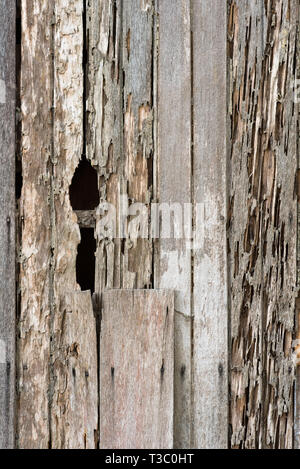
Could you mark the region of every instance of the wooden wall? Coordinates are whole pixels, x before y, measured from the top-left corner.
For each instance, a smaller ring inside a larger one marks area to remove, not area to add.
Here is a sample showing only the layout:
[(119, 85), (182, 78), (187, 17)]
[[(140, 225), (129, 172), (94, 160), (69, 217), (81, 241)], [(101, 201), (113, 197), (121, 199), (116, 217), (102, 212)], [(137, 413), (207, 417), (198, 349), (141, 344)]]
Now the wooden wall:
[[(2, 124), (2, 142), (0, 180), (7, 190), (1, 194), (0, 255), (1, 316), (0, 321), (0, 415), (6, 415), (4, 427), (0, 425), (0, 446), (13, 445), (13, 402), (17, 404), (16, 446), (23, 448), (94, 448), (99, 446), (98, 367), (102, 292), (113, 289), (170, 289), (175, 291), (174, 406), (174, 448), (291, 448), (297, 439), (296, 359), (294, 341), (297, 337), (296, 305), (297, 291), (298, 161), (298, 109), (295, 88), (296, 71), (299, 66), (299, 0), (56, 0), (21, 0), (21, 73), (20, 88), (22, 185), (18, 214), (19, 301), (17, 324), (17, 396), (14, 400), (14, 332), (15, 328), (14, 211), (14, 56), (9, 54), (14, 35), (14, 8), (5, 8), (6, 18), (0, 37), (0, 105)], [(154, 203), (189, 205), (191, 216), (183, 222), (186, 230), (193, 233), (193, 240), (151, 238), (151, 208)], [(99, 196), (93, 207), (82, 202), (92, 183), (87, 169), (80, 191), (70, 200), (70, 187), (80, 172), (81, 165), (95, 169)], [(78, 271), (83, 264), (87, 270), (93, 269), (93, 295), (80, 290)], [(136, 238), (138, 215), (133, 211), (135, 203), (142, 203), (148, 236)], [(77, 254), (87, 241), (88, 232), (95, 241), (95, 252), (80, 265)], [(118, 208), (115, 227), (104, 223), (109, 203)], [(125, 224), (127, 237), (123, 237), (121, 219), (126, 209), (130, 211)], [(1, 102), (2, 80), (6, 82), (6, 103)], [(7, 344), (5, 363), (1, 363), (2, 343)], [(7, 382), (7, 362), (11, 367), (10, 386)], [(4, 442), (3, 433), (12, 435)]]

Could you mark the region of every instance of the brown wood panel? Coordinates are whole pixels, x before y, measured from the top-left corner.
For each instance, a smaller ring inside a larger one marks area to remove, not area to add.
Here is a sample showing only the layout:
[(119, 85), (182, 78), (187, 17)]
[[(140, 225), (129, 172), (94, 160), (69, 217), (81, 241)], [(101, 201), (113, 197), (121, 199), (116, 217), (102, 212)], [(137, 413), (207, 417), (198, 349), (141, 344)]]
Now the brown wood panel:
[(230, 145), (230, 173), (228, 223), (230, 274), (229, 284), (231, 297), (231, 404), (230, 408), (231, 444), (233, 448), (291, 448), (293, 444), (295, 367), (293, 360), (293, 342), (295, 318), (297, 205), (295, 187), (295, 179), (297, 167), (297, 119), (293, 92), (295, 75), (295, 55), (297, 23), (299, 16), (298, 1), (272, 1), (264, 2), (230, 1), (228, 34)]

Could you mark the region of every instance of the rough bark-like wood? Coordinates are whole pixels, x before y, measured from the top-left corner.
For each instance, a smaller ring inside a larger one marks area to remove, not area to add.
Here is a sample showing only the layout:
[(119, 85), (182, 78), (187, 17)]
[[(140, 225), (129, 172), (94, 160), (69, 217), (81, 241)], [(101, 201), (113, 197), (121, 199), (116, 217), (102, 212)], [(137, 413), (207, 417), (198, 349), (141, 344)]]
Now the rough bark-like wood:
[[(203, 229), (204, 235), (202, 243), (194, 252), (194, 288), (193, 292), (194, 312), (193, 351), (193, 399), (194, 437), (193, 446), (199, 448), (226, 448), (228, 431), (228, 381), (227, 377), (228, 347), (227, 275), (226, 262), (226, 45), (226, 3), (221, 0), (206, 0), (199, 2), (193, 2), (193, 63), (194, 147), (194, 178), (193, 185), (194, 203), (202, 204), (203, 210), (198, 210), (194, 221), (197, 232)], [(202, 212), (204, 219), (199, 219)]]
[(52, 119), (51, 112), (53, 84), (52, 79), (51, 39), (52, 35), (52, 14), (51, 3), (46, 0), (23, 0), (22, 5), (22, 66), (21, 81), (22, 125), (22, 155), (23, 185), (20, 206), (20, 214), (22, 231), (20, 267), (21, 308), (19, 322), (18, 357), (18, 388), (19, 392), (18, 413), (18, 445), (23, 448), (48, 448), (50, 440), (48, 390), (49, 392), (50, 322), (49, 296), (50, 288), (49, 276), (51, 256), (51, 226), (49, 202), (50, 198)]
[(96, 449), (98, 440), (98, 385), (96, 325), (92, 306), (91, 295), (89, 291), (83, 292), (78, 291), (64, 294), (64, 301), (61, 305), (61, 327), (56, 336), (57, 343), (61, 355), (54, 361), (54, 372), (56, 380), (55, 387), (56, 392), (52, 410), (53, 414), (52, 433), (52, 447), (67, 449)]
[(15, 303), (15, 102), (15, 47), (16, 39), (15, 24), (16, 20), (15, 3), (8, 0), (3, 0), (0, 5), (0, 146), (0, 279), (0, 449), (13, 448), (15, 443)]
[[(97, 432), (97, 383), (96, 372), (91, 373), (91, 384), (85, 389), (86, 378), (78, 376), (78, 385), (81, 389), (74, 389), (74, 380), (69, 378), (70, 353), (68, 341), (73, 338), (82, 350), (79, 354), (79, 369), (74, 365), (76, 372), (82, 375), (82, 367), (88, 366), (87, 343), (96, 368), (97, 346), (91, 337), (96, 334), (95, 322), (91, 312), (91, 301), (86, 298), (76, 303), (76, 292), (73, 300), (74, 314), (66, 317), (66, 291), (76, 291), (76, 256), (80, 235), (77, 217), (70, 204), (69, 189), (75, 170), (83, 153), (83, 4), (82, 0), (48, 2), (26, 1), (22, 3), (23, 38), (22, 43), (22, 84), (21, 88), (22, 118), (23, 185), (21, 201), (21, 218), (23, 222), (21, 261), (21, 306), (19, 352), (19, 385), (20, 389), (18, 434), (20, 447), (30, 448), (95, 447), (94, 432)], [(81, 327), (82, 339), (74, 337), (80, 332), (80, 313), (85, 314), (86, 337)], [(74, 412), (78, 414), (81, 408), (82, 419), (76, 420)], [(87, 391), (90, 397), (85, 404), (79, 400), (85, 398)], [(75, 407), (74, 402), (76, 395), (78, 400)]]
[[(56, 0), (54, 15), (54, 111), (53, 134), (54, 142), (52, 164), (52, 249), (53, 257), (50, 275), (53, 291), (50, 301), (51, 315), (51, 337), (50, 411), (51, 433), (51, 448), (94, 448), (97, 443), (97, 421), (98, 417), (97, 404), (97, 362), (96, 325), (92, 313), (91, 292), (79, 293), (72, 300), (70, 296), (66, 296), (66, 287), (72, 291), (78, 289), (76, 282), (76, 263), (77, 247), (80, 240), (80, 234), (76, 216), (70, 204), (69, 190), (75, 170), (83, 154), (83, 112), (84, 106), (83, 65), (83, 2), (79, 0), (68, 1)], [(76, 357), (73, 353), (78, 353), (78, 366), (73, 359), (73, 368), (70, 372), (71, 356)], [(74, 310), (71, 316), (66, 313), (69, 302)], [(84, 376), (85, 370), (91, 375), (88, 379)], [(74, 348), (79, 347), (76, 352), (70, 351), (69, 347)]]
[[(296, 395), (295, 412), (294, 445), (295, 449), (300, 449), (300, 306), (299, 293), (296, 301), (296, 316), (295, 320), (296, 326), (296, 340), (295, 355), (297, 367)], [(297, 142), (298, 168), (297, 177), (297, 181), (299, 181), (300, 167), (300, 124), (299, 126), (300, 118), (300, 85), (300, 31), (298, 25), (297, 38), (297, 63), (296, 70), (297, 86), (295, 86), (294, 91), (296, 110), (298, 117)], [(298, 218), (297, 223), (298, 227), (297, 236), (297, 287), (299, 292), (300, 282), (300, 192), (297, 191)], [(299, 188), (299, 182), (297, 186)]]
[(229, 190), (229, 209), (228, 213), (231, 305), (231, 414), (230, 421), (232, 430), (231, 443), (233, 448), (291, 448), (293, 443), (293, 402), (295, 371), (292, 356), (292, 343), (295, 316), (296, 242), (296, 196), (294, 184), (297, 166), (296, 135), (296, 116), (293, 90), (295, 67), (296, 26), (299, 12), (297, 1), (239, 1), (230, 1), (228, 36), (229, 40), (230, 110), (230, 164), (231, 180)]
[(103, 313), (101, 329), (100, 354), (100, 447), (118, 449), (130, 448), (141, 449), (173, 448), (173, 408), (174, 344), (174, 296), (171, 291), (157, 290), (114, 290), (103, 293)]
[[(87, 8), (88, 80), (87, 95), (87, 132), (86, 137), (87, 156), (98, 171), (99, 179), (100, 201), (113, 204), (119, 215), (119, 207), (122, 171), (122, 147), (123, 143), (122, 134), (123, 119), (122, 96), (122, 84), (123, 76), (121, 66), (122, 55), (121, 40), (122, 2), (118, 0), (109, 0), (104, 2), (99, 0), (88, 0)], [(121, 287), (120, 268), (120, 241), (111, 234), (104, 236), (98, 233), (97, 240), (95, 285), (96, 293), (100, 295), (104, 288)], [(120, 236), (119, 222), (116, 228), (116, 237)]]
[(87, 154), (93, 165), (98, 166), (100, 196), (102, 201), (115, 205), (117, 216), (116, 235), (104, 234), (99, 227), (101, 223), (101, 216), (97, 221), (96, 286), (98, 295), (106, 288), (118, 287), (131, 288), (144, 288), (152, 285), (152, 242), (147, 239), (134, 239), (135, 220), (126, 223), (125, 229), (128, 233), (127, 239), (119, 240), (122, 236), (119, 220), (121, 198), (122, 194), (128, 209), (135, 202), (149, 204), (152, 196), (152, 158), (153, 154), (152, 115), (152, 56), (153, 14), (152, 1), (133, 0), (129, 2), (90, 0), (87, 7), (88, 29), (88, 77)]
[[(157, 100), (158, 150), (158, 173), (157, 178), (159, 202), (168, 204), (171, 211), (173, 204), (179, 204), (182, 218), (179, 228), (183, 229), (183, 212), (185, 205), (191, 201), (192, 172), (191, 145), (191, 43), (190, 2), (186, 0), (163, 0), (159, 5), (158, 80)], [(188, 244), (189, 240), (181, 239), (161, 239), (159, 243), (159, 251), (156, 281), (156, 286), (160, 288), (170, 288), (175, 289), (175, 389), (174, 442), (175, 448), (190, 448), (191, 442), (191, 280), (191, 266), (192, 252)], [(187, 230), (191, 231), (191, 219), (184, 224)]]

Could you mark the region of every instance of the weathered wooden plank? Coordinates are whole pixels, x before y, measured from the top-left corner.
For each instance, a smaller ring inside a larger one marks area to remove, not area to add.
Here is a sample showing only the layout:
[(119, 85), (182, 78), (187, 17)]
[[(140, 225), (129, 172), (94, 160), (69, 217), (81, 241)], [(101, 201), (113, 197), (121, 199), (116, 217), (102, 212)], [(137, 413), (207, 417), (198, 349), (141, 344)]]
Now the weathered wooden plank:
[(1, 187), (0, 196), (0, 321), (0, 449), (13, 448), (15, 443), (15, 309), (15, 108), (16, 104), (15, 89), (15, 53), (16, 35), (15, 26), (16, 20), (15, 3), (8, 0), (2, 0), (0, 6), (0, 135), (0, 183)]
[(230, 2), (229, 29), (230, 120), (231, 126), (229, 212), (228, 220), (231, 303), (231, 358), (231, 446), (237, 448), (289, 448), (293, 446), (294, 386), (295, 374), (292, 343), (295, 319), (296, 239), (296, 197), (294, 184), (297, 166), (296, 127), (296, 117), (293, 90), (295, 66), (296, 23), (299, 13), (297, 1), (257, 2)]
[(97, 449), (98, 437), (98, 386), (97, 345), (96, 322), (94, 316), (90, 292), (76, 292), (66, 293), (60, 307), (61, 315), (61, 327), (56, 338), (60, 348), (60, 356), (54, 361), (54, 372), (56, 380), (56, 400), (53, 406), (56, 423), (52, 425), (52, 447), (67, 449)]
[[(87, 36), (88, 54), (87, 77), (87, 123), (86, 142), (87, 156), (98, 171), (99, 179), (100, 201), (110, 203), (115, 207), (117, 216), (119, 216), (120, 194), (122, 175), (123, 118), (122, 97), (122, 90), (123, 76), (121, 67), (122, 59), (121, 38), (122, 2), (118, 0), (109, 0), (104, 2), (99, 0), (92, 0), (87, 3)], [(120, 265), (120, 243), (119, 239), (120, 234), (119, 217), (116, 221), (116, 232), (103, 234), (100, 229), (96, 229), (97, 239), (95, 284), (95, 290), (98, 295), (106, 288), (120, 287), (121, 278)]]
[[(100, 216), (97, 221), (96, 285), (99, 295), (104, 288), (121, 287), (133, 287), (144, 288), (152, 285), (152, 241), (135, 237), (136, 219), (128, 222), (126, 214), (133, 203), (138, 202), (146, 204), (147, 209), (152, 196), (152, 159), (153, 155), (152, 128), (152, 92), (153, 14), (152, 0), (148, 2), (111, 0), (104, 2), (92, 0), (87, 7), (89, 56), (88, 73), (88, 99), (87, 156), (98, 169), (101, 201), (111, 203), (116, 209), (116, 229), (114, 233), (104, 236), (100, 226), (102, 222)], [(123, 214), (125, 219), (124, 230), (121, 230), (120, 218)], [(120, 216), (122, 194), (124, 210)], [(134, 212), (132, 218), (136, 218)]]
[[(80, 0), (68, 1), (56, 0), (54, 14), (54, 103), (52, 177), (52, 245), (53, 261), (50, 276), (53, 288), (51, 309), (51, 355), (50, 398), (51, 448), (94, 448), (97, 443), (97, 360), (96, 327), (92, 311), (91, 292), (78, 293), (73, 299), (66, 295), (66, 285), (69, 292), (78, 289), (76, 281), (76, 265), (77, 249), (80, 239), (79, 223), (70, 203), (69, 190), (75, 171), (84, 152), (83, 129), (84, 92), (83, 43), (84, 38), (83, 23), (84, 3)], [(68, 316), (68, 300), (73, 313)], [(90, 375), (85, 377), (85, 371)]]
[(22, 5), (22, 58), (21, 69), (22, 153), (23, 187), (20, 203), (20, 214), (22, 230), (20, 269), (21, 308), (19, 322), (18, 355), (18, 426), (17, 430), (18, 446), (22, 448), (48, 448), (50, 440), (49, 411), (48, 393), (49, 389), (50, 325), (49, 320), (50, 316), (49, 299), (50, 284), (49, 273), (51, 257), (51, 223), (48, 199), (50, 192), (50, 176), (52, 145), (52, 116), (51, 112), (53, 88), (52, 69), (52, 22), (53, 10), (48, 0), (23, 0)]
[[(298, 214), (297, 221), (298, 225), (297, 238), (297, 279), (298, 297), (296, 300), (296, 332), (295, 336), (297, 341), (295, 345), (295, 350), (294, 350), (297, 368), (296, 377), (295, 395), (296, 403), (295, 401), (294, 432), (294, 449), (300, 449), (300, 302), (299, 298), (300, 280), (300, 193), (299, 189), (297, 191)], [(296, 49), (297, 53), (296, 58), (297, 61), (296, 66), (296, 80), (294, 90), (294, 99), (296, 112), (298, 115), (298, 142), (297, 146), (298, 164), (298, 170), (296, 183), (298, 188), (300, 184), (300, 129), (299, 123), (300, 121), (300, 105), (299, 107), (300, 99), (300, 31), (298, 26), (297, 37), (297, 44)], [(299, 9), (298, 16), (300, 15), (300, 11)]]
[[(154, 0), (132, 0), (128, 2), (123, 2), (122, 29), (122, 40), (123, 98), (124, 123), (123, 134), (123, 180), (120, 191), (127, 195), (129, 212), (133, 203), (145, 204), (146, 218), (150, 216), (150, 203), (152, 199), (153, 145), (153, 78), (152, 74), (153, 66), (153, 26)], [(136, 237), (137, 212), (133, 211), (127, 222), (127, 234), (124, 246), (124, 252), (121, 256), (123, 288), (150, 288), (153, 282), (152, 269), (153, 243), (149, 238)]]
[(194, 429), (193, 448), (226, 448), (228, 435), (228, 381), (227, 377), (228, 347), (227, 273), (226, 264), (226, 56), (227, 4), (222, 0), (204, 0), (192, 2), (193, 60), (193, 100), (194, 110), (193, 114), (194, 128), (193, 184), (194, 204), (199, 204), (204, 209), (195, 211), (199, 214), (194, 221), (196, 231), (204, 231), (203, 244), (194, 251), (194, 276), (193, 299), (194, 308), (193, 355), (193, 411)]
[[(76, 216), (70, 204), (69, 189), (75, 170), (83, 154), (83, 98), (84, 94), (82, 57), (83, 53), (83, 1), (75, 0), (67, 3), (61, 0), (54, 2), (23, 2), (22, 17), (23, 26), (22, 49), (22, 80), (21, 91), (22, 113), (23, 187), (21, 201), (21, 218), (23, 222), (21, 265), (21, 306), (19, 352), (19, 383), (20, 393), (18, 434), (19, 446), (27, 448), (96, 447), (94, 434), (97, 430), (97, 382), (96, 371), (91, 378), (91, 389), (86, 389), (82, 379), (78, 378), (78, 386), (82, 385), (82, 389), (73, 388), (74, 380), (67, 381), (70, 360), (67, 340), (71, 340), (80, 330), (78, 315), (85, 305), (74, 305), (75, 313), (65, 322), (66, 291), (75, 291), (78, 287), (76, 280), (76, 257), (80, 234)], [(88, 404), (93, 403), (88, 411), (81, 403), (82, 419), (76, 423), (73, 412), (79, 412), (74, 403), (75, 395), (80, 399), (86, 392), (90, 392)], [(90, 340), (89, 347), (96, 368), (97, 345)], [(84, 351), (86, 346), (84, 334), (81, 342), (83, 361), (78, 367), (85, 366)], [(88, 331), (95, 334), (93, 317), (86, 325)], [(87, 314), (91, 315), (91, 302), (86, 301)], [(62, 380), (66, 387), (62, 393)], [(80, 367), (77, 373), (84, 373)], [(45, 64), (41, 70), (40, 63)]]
[(174, 296), (171, 291), (157, 290), (114, 290), (103, 293), (103, 313), (101, 329), (100, 354), (100, 448), (128, 448), (143, 449), (173, 448), (173, 402), (174, 348)]
[[(170, 214), (175, 208), (174, 222), (182, 232), (181, 239), (160, 239), (155, 282), (155, 286), (161, 288), (171, 288), (175, 290), (175, 377), (174, 442), (175, 448), (190, 448), (191, 442), (191, 280), (191, 266), (192, 252), (183, 232), (184, 212), (185, 204), (191, 203), (192, 171), (191, 144), (191, 37), (190, 2), (186, 0), (163, 0), (159, 5), (158, 81), (157, 98), (158, 152), (159, 169), (157, 179), (159, 202), (167, 204), (165, 208)], [(191, 233), (192, 219), (187, 219), (185, 225), (187, 232)], [(163, 223), (169, 219), (166, 212), (163, 216)]]
[[(231, 371), (230, 379), (231, 403), (230, 409), (231, 445), (235, 448), (241, 447), (250, 448), (258, 444), (257, 433), (261, 425), (261, 411), (260, 402), (262, 390), (262, 369), (260, 359), (262, 352), (261, 345), (261, 325), (260, 321), (262, 265), (259, 241), (260, 231), (259, 183), (260, 179), (260, 134), (258, 130), (252, 134), (252, 118), (255, 123), (257, 116), (257, 84), (260, 80), (263, 56), (263, 45), (261, 40), (257, 43), (257, 37), (264, 38), (264, 27), (261, 16), (261, 1), (254, 2), (232, 3), (229, 15), (229, 49), (230, 99), (229, 105), (230, 123), (230, 169), (228, 223), (231, 306)], [(247, 79), (249, 91), (244, 95), (244, 79)], [(249, 136), (245, 139), (244, 134), (249, 125)], [(256, 96), (253, 100), (251, 96), (252, 89)], [(244, 73), (244, 66), (249, 68)], [(249, 115), (249, 122), (244, 118)], [(235, 38), (236, 33), (239, 37)]]

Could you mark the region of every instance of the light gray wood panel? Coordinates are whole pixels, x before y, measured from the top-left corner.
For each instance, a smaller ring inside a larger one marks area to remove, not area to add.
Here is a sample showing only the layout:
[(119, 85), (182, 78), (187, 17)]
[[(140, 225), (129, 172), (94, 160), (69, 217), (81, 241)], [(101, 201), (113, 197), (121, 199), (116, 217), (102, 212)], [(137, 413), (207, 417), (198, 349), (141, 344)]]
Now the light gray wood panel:
[(94, 317), (90, 291), (75, 291), (65, 294), (60, 306), (61, 313), (57, 340), (61, 351), (54, 363), (54, 371), (56, 378), (56, 405), (52, 407), (53, 417), (56, 423), (52, 428), (52, 447), (67, 449), (97, 449), (98, 435), (98, 381), (97, 358), (97, 344), (96, 321)]
[(173, 447), (174, 369), (174, 296), (171, 291), (157, 290), (113, 290), (103, 293), (103, 314), (101, 326), (100, 353), (100, 448), (123, 449), (155, 449)]
[[(158, 163), (157, 183), (159, 203), (166, 204), (166, 209), (175, 210), (179, 214), (169, 218), (183, 231), (185, 204), (191, 203), (192, 174), (191, 141), (191, 37), (190, 0), (164, 0), (159, 2), (158, 78), (157, 99)], [(160, 288), (171, 288), (175, 290), (175, 389), (174, 442), (175, 448), (189, 448), (191, 444), (191, 287), (192, 283), (191, 272), (192, 251), (184, 235), (179, 239), (160, 239), (159, 243), (155, 285)], [(185, 225), (187, 231), (191, 229), (192, 221), (190, 218)], [(162, 214), (162, 221), (166, 222), (168, 218)], [(160, 226), (160, 235), (164, 232)]]
[(226, 448), (228, 435), (228, 380), (227, 376), (228, 346), (227, 274), (226, 263), (226, 42), (227, 6), (224, 0), (193, 0), (192, 5), (193, 59), (193, 97), (194, 143), (193, 168), (194, 204), (201, 204), (194, 221), (197, 233), (203, 231), (203, 239), (200, 246), (194, 252), (194, 283), (193, 290), (194, 312), (193, 353), (193, 412), (194, 434), (193, 446), (197, 448)]

